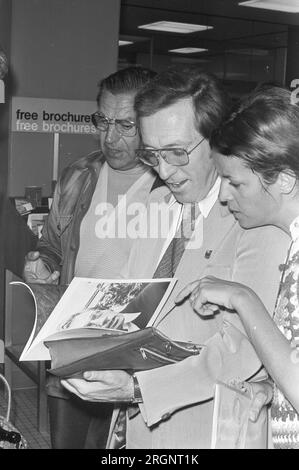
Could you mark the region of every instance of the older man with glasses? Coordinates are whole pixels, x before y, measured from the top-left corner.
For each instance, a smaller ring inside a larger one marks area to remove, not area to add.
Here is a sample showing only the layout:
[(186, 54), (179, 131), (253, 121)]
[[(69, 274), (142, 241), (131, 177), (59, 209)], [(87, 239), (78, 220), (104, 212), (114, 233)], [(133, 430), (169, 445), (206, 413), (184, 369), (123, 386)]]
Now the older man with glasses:
[[(24, 277), (27, 282), (69, 284), (73, 276), (101, 278), (118, 278), (129, 257), (134, 241), (126, 232), (130, 219), (127, 209), (131, 203), (140, 203), (146, 206), (151, 191), (158, 180), (150, 168), (146, 166), (136, 157), (135, 152), (140, 145), (140, 137), (134, 107), (134, 101), (137, 91), (156, 75), (153, 71), (140, 67), (131, 67), (115, 73), (100, 81), (97, 99), (98, 111), (92, 115), (92, 122), (98, 130), (100, 139), (100, 150), (83, 157), (64, 170), (57, 184), (50, 213), (35, 251), (27, 254), (24, 269)], [(94, 406), (75, 399), (55, 380), (49, 378), (48, 383), (50, 422), (52, 444), (54, 448), (101, 448), (105, 445), (112, 410), (108, 405)], [(97, 424), (97, 428), (102, 427), (102, 432), (93, 432), (91, 428)], [(106, 225), (105, 232), (99, 228)], [(119, 233), (126, 235), (120, 238)]]
[[(146, 252), (146, 240), (139, 239), (131, 252), (130, 263), (143, 276), (165, 277), (175, 275), (177, 284), (156, 320), (155, 326), (174, 340), (189, 341), (205, 345), (200, 354), (177, 363), (146, 371), (138, 371), (132, 375), (124, 371), (91, 371), (84, 374), (84, 379), (72, 378), (61, 381), (66, 388), (85, 400), (128, 403), (126, 448), (158, 449), (211, 448), (214, 388), (217, 380), (228, 382), (234, 379), (260, 378), (258, 373), (262, 366), (246, 335), (237, 316), (221, 311), (211, 318), (202, 317), (194, 312), (188, 298), (176, 303), (177, 295), (188, 282), (209, 275), (240, 282), (251, 287), (263, 300), (269, 311), (273, 311), (280, 276), (279, 265), (283, 261), (288, 245), (287, 237), (273, 226), (243, 231), (228, 210), (218, 200), (220, 182), (213, 159), (209, 139), (226, 113), (226, 97), (221, 85), (214, 76), (200, 72), (197, 68), (178, 69), (174, 68), (161, 73), (137, 94), (135, 104), (143, 145), (135, 152), (141, 161), (154, 169), (172, 192), (172, 197), (165, 202), (174, 215), (171, 236), (154, 247), (151, 252), (140, 261), (139, 253)], [(248, 426), (246, 447), (266, 447), (266, 414), (264, 410), (259, 421)], [(226, 431), (222, 437), (231, 443), (241, 418), (236, 404), (235, 415), (229, 415), (223, 425)], [(193, 232), (188, 240), (182, 227), (185, 219), (184, 212), (194, 206), (194, 220), (189, 219)], [(114, 434), (113, 443), (120, 442), (119, 435)], [(194, 232), (199, 235), (194, 243)], [(137, 311), (144, 311), (141, 304)]]

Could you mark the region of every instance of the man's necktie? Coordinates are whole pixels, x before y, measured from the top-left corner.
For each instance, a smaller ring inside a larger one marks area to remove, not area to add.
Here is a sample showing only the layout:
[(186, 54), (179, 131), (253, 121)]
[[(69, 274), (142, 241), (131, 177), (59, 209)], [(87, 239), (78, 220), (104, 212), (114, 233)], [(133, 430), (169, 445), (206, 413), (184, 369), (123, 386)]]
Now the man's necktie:
[(198, 206), (198, 204), (190, 203), (184, 205), (181, 223), (174, 237), (170, 243), (163, 256), (152, 278), (170, 278), (174, 276), (175, 272), (185, 250), (187, 244), (191, 237), (195, 227), (195, 222), (200, 213)]

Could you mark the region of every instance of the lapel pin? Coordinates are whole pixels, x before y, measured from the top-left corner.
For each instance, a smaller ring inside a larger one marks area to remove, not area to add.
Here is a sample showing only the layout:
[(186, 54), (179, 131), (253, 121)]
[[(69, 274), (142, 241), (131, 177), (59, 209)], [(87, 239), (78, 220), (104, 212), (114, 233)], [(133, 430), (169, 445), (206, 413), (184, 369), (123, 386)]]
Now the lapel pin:
[(207, 250), (205, 253), (204, 257), (207, 259), (209, 259), (211, 257), (212, 251), (213, 250)]

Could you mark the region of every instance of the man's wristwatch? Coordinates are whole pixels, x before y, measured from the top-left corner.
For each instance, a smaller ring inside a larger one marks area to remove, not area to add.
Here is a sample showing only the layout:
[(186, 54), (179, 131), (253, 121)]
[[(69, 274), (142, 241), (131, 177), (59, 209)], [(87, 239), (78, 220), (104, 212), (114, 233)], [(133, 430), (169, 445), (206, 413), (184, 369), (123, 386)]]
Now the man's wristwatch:
[(143, 401), (141, 392), (139, 384), (136, 376), (133, 373), (132, 379), (133, 377), (134, 391), (134, 396), (132, 400), (132, 403), (142, 403)]

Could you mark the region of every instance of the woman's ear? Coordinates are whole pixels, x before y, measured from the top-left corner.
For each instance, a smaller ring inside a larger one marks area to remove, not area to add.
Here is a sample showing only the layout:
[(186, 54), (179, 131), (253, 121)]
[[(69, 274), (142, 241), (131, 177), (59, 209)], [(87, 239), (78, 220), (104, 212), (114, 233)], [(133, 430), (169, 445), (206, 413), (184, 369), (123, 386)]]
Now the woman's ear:
[(278, 185), (279, 183), (280, 189), (282, 194), (289, 194), (292, 192), (295, 187), (297, 181), (297, 177), (293, 171), (289, 170), (288, 172), (282, 171), (279, 174), (277, 180)]

